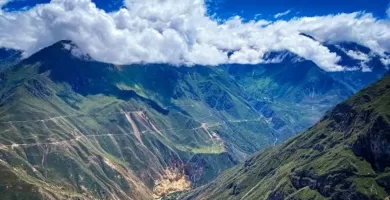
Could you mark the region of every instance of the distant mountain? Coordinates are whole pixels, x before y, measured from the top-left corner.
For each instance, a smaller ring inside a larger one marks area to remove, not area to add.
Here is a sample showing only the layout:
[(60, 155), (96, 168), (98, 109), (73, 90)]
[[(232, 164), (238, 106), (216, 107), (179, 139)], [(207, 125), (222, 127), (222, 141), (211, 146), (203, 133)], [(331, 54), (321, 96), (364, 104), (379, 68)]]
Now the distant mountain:
[[(8, 65), (0, 74), (0, 157), (0, 192), (5, 199), (145, 199), (162, 197), (175, 192), (188, 190), (210, 182), (223, 171), (242, 162), (251, 154), (282, 142), (311, 126), (330, 108), (353, 94), (357, 87), (345, 81), (340, 81), (331, 73), (323, 71), (313, 63), (288, 52), (271, 52), (265, 56), (273, 62), (259, 65), (229, 65), (217, 67), (196, 66), (192, 67), (178, 67), (161, 64), (119, 66), (95, 61), (71, 41), (61, 41), (21, 61), (15, 57), (3, 56), (3, 63), (14, 60), (15, 65)], [(370, 81), (375, 81), (379, 76), (368, 76)]]
[(276, 147), (270, 148), (256, 155), (239, 166), (229, 170), (221, 175), (217, 180), (203, 187), (199, 188), (181, 199), (245, 199), (249, 200), (258, 199), (280, 200), (285, 199), (354, 199), (358, 200), (379, 199), (388, 199), (390, 195), (390, 95), (390, 75), (337, 106), (331, 111), (317, 124), (302, 134)]
[(17, 50), (5, 48), (0, 48), (0, 71), (1, 71), (6, 68), (15, 64), (21, 60), (22, 56), (22, 52)]
[[(323, 42), (322, 44), (329, 49), (331, 53), (336, 53), (341, 59), (338, 64), (342, 66), (346, 67), (347, 70), (343, 72), (335, 72), (331, 75), (336, 79), (342, 82), (355, 91), (358, 91), (367, 86), (375, 82), (381, 78), (390, 68), (390, 54), (386, 51), (384, 55), (380, 55), (367, 47), (361, 45), (354, 42), (345, 42), (333, 43)], [(309, 35), (302, 33), (301, 35), (305, 36), (313, 40), (317, 41), (315, 38)]]
[[(383, 60), (387, 58), (377, 54), (368, 48), (358, 44), (350, 42), (343, 42), (336, 44), (330, 44), (324, 43), (330, 50), (338, 55), (341, 59), (339, 64), (346, 67), (348, 70), (341, 72), (327, 72), (321, 69), (314, 63), (287, 51), (277, 52), (269, 52), (263, 58), (267, 63), (255, 65), (229, 65), (221, 67), (243, 88), (245, 94), (245, 98), (251, 106), (267, 119), (272, 129), (276, 130), (276, 136), (278, 141), (282, 141), (296, 134), (305, 130), (316, 123), (324, 114), (328, 110), (338, 103), (344, 100), (358, 91), (382, 78), (389, 71), (389, 66), (384, 64)], [(304, 35), (314, 40), (310, 35)]]
[(249, 66), (235, 65), (229, 65), (225, 69), (243, 89), (245, 94), (245, 99), (263, 116), (267, 118), (272, 128), (277, 130), (277, 136), (279, 141), (283, 141), (306, 129), (311, 126), (319, 120), (327, 110), (350, 96), (354, 93), (349, 87), (332, 77), (330, 73), (324, 71), (313, 63), (288, 52), (281, 52), (279, 53), (273, 53), (272, 57), (283, 58), (281, 62)]
[(390, 66), (383, 64), (387, 62), (381, 61), (390, 58), (385, 58), (377, 54), (368, 48), (358, 44), (350, 42), (344, 42), (336, 44), (326, 44), (330, 51), (335, 53), (341, 57), (340, 65), (347, 67), (351, 71), (339, 72), (335, 72), (331, 75), (336, 79), (342, 82), (355, 91), (358, 91), (371, 84), (382, 77), (388, 71)]

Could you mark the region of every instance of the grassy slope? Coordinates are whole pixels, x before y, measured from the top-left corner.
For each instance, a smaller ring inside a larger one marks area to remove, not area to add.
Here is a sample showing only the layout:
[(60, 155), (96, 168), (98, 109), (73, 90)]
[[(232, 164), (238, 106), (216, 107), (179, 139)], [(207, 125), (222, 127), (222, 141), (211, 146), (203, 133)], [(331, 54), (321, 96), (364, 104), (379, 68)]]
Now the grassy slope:
[(389, 195), (390, 189), (389, 185), (390, 175), (389, 135), (390, 129), (390, 76), (386, 76), (383, 80), (360, 92), (345, 102), (337, 106), (330, 112), (317, 124), (304, 133), (279, 146), (265, 150), (239, 166), (229, 170), (221, 175), (216, 181), (197, 190), (186, 197), (190, 199), (305, 199), (384, 199)]
[[(178, 177), (187, 176), (194, 186), (208, 182), (221, 172), (244, 158), (248, 154), (271, 145), (274, 139), (264, 119), (260, 119), (256, 112), (243, 100), (238, 86), (222, 71), (208, 67), (179, 68), (156, 65), (152, 66), (129, 66), (121, 67), (74, 58), (57, 43), (2, 73), (0, 84), (0, 161), (1, 168), (0, 191), (4, 199), (70, 199), (74, 198), (91, 199), (97, 198), (120, 199), (151, 199), (157, 180), (166, 178), (166, 169), (178, 173)], [(138, 138), (133, 125), (137, 127), (140, 137)]]
[(353, 91), (332, 77), (330, 73), (323, 71), (310, 61), (302, 60), (294, 62), (289, 60), (296, 59), (294, 55), (290, 55), (294, 57), (280, 63), (249, 66), (242, 67), (233, 65), (225, 68), (229, 73), (245, 90), (246, 98), (250, 104), (270, 121), (272, 126), (277, 130), (279, 138), (281, 142), (308, 128), (318, 121), (323, 116), (326, 111), (353, 94)]

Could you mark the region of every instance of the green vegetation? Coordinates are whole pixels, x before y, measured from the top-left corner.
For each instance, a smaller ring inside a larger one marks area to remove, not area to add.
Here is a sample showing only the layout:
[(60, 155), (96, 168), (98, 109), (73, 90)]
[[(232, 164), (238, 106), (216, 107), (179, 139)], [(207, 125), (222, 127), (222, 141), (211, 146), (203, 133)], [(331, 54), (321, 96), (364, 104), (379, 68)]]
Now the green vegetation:
[(239, 166), (225, 172), (214, 182), (182, 196), (178, 199), (300, 199), (384, 199), (390, 195), (389, 179), (390, 161), (390, 139), (389, 135), (390, 127), (390, 76), (386, 76), (383, 80), (360, 92), (343, 103), (338, 105), (331, 111), (317, 124), (302, 134), (276, 147), (268, 149), (258, 154)]
[(166, 65), (134, 66), (117, 66), (75, 58), (63, 48), (63, 41), (45, 49), (16, 65), (8, 68), (1, 73), (0, 86), (0, 158), (3, 174), (10, 174), (2, 178), (0, 186), (1, 192), (6, 190), (11, 195), (16, 195), (18, 190), (8, 191), (14, 181), (26, 188), (25, 197), (33, 196), (37, 199), (67, 199), (71, 198), (92, 199), (100, 198), (115, 199), (152, 199), (155, 182), (163, 176), (166, 168), (180, 168), (189, 177), (194, 187), (209, 182), (226, 169), (235, 165), (249, 154), (273, 144), (274, 138), (265, 121), (258, 123), (259, 118), (256, 110), (250, 108), (242, 95), (241, 90), (225, 71), (209, 67), (180, 68)]
[[(75, 44), (69, 41), (61, 41), (37, 53), (15, 65), (8, 66), (0, 73), (0, 194), (9, 199), (112, 199), (152, 199), (155, 184), (166, 176), (167, 170), (177, 172), (176, 176), (187, 176), (194, 188), (210, 182), (223, 171), (243, 161), (252, 153), (280, 143), (313, 124), (326, 110), (352, 93), (311, 63), (301, 62), (295, 63), (292, 69), (287, 65), (280, 69), (261, 66), (245, 66), (234, 73), (231, 69), (200, 66), (188, 67), (177, 67), (158, 64), (144, 65), (118, 66), (75, 57), (62, 46)], [(311, 158), (323, 163), (337, 154), (317, 158), (321, 154), (308, 145), (304, 147), (293, 147), (292, 152), (300, 152), (300, 157), (280, 165), (290, 154), (274, 158), (268, 157), (267, 170), (258, 174), (263, 177), (274, 167), (280, 166), (282, 170), (274, 175), (283, 182), (270, 184), (260, 193), (267, 196), (270, 188), (281, 188), (291, 191), (295, 188), (288, 180), (289, 171), (304, 159)], [(327, 171), (341, 166), (346, 169), (359, 167), (359, 173), (373, 173), (366, 162), (354, 158), (352, 152), (347, 152), (341, 147), (336, 151), (351, 162), (335, 162), (334, 166), (327, 167), (314, 164), (310, 167), (317, 168), (316, 175), (326, 175)], [(371, 184), (373, 180), (383, 185), (389, 176), (381, 177), (367, 177), (367, 184)], [(223, 194), (232, 191), (235, 196), (241, 194), (241, 190), (235, 182)], [(297, 196), (308, 193), (312, 196), (319, 196), (316, 192), (302, 190)], [(342, 139), (336, 131), (332, 140)], [(305, 70), (295, 70), (299, 66), (308, 68)], [(248, 186), (255, 181), (241, 182)], [(307, 138), (307, 142), (317, 142), (312, 138)], [(379, 197), (384, 191), (377, 188)], [(324, 139), (322, 146), (330, 146)], [(265, 152), (276, 151), (281, 148), (274, 148)], [(365, 189), (368, 185), (356, 185)], [(325, 127), (331, 123), (322, 122)], [(382, 110), (386, 112), (387, 107), (383, 106)], [(295, 71), (303, 73), (293, 75)], [(254, 170), (253, 175), (258, 175)]]

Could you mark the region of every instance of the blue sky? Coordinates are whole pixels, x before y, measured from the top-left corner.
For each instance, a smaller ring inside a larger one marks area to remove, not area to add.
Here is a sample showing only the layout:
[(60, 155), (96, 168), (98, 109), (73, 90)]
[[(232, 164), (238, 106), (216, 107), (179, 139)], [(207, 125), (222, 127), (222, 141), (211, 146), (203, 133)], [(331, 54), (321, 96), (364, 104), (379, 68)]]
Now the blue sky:
[[(261, 19), (273, 19), (275, 14), (284, 12), (290, 9), (291, 13), (282, 17), (289, 18), (296, 16), (311, 16), (333, 14), (344, 12), (348, 13), (356, 11), (365, 11), (373, 14), (379, 18), (386, 17), (386, 10), (389, 4), (389, 0), (308, 0), (207, 0), (209, 10), (209, 14), (216, 14), (216, 17), (223, 19), (229, 18), (235, 15), (239, 15), (247, 20), (253, 19), (256, 15), (260, 14)], [(17, 10), (34, 6), (39, 3), (46, 3), (51, 0), (13, 0), (2, 8), (8, 10)], [(118, 9), (122, 6), (122, 1), (116, 0), (93, 0), (99, 8), (101, 8), (109, 12)]]
[(241, 1), (233, 0), (224, 0), (219, 3), (219, 6), (214, 7), (216, 13), (223, 18), (225, 18), (235, 14), (245, 17), (247, 19), (253, 18), (257, 14), (262, 14), (262, 18), (270, 19), (277, 13), (283, 12), (287, 10), (291, 10), (290, 15), (286, 15), (286, 17), (299, 16), (309, 16), (333, 14), (344, 12), (348, 13), (358, 11), (364, 11), (372, 13), (378, 17), (385, 17), (385, 12), (389, 2), (388, 0), (239, 0)]
[[(76, 54), (87, 53), (97, 61), (119, 64), (146, 63), (167, 63), (175, 65), (217, 65), (230, 63), (243, 64), (255, 64), (274, 61), (262, 60), (267, 52), (287, 50), (315, 63), (326, 71), (343, 71), (345, 66), (339, 65), (340, 57), (328, 49), (324, 43), (354, 42), (369, 48), (379, 55), (388, 55), (384, 52), (390, 52), (390, 10), (388, 6), (389, 0), (220, 0), (91, 0), (53, 0), (48, 4), (49, 0), (0, 0), (0, 5), (9, 2), (0, 11), (0, 47), (23, 50), (25, 56), (29, 56), (43, 48), (63, 39), (74, 41), (80, 48)], [(360, 58), (363, 67), (369, 56), (359, 52), (348, 52), (353, 57)], [(390, 66), (390, 56), (386, 56), (381, 62)], [(303, 32), (314, 37), (316, 41), (301, 35)], [(128, 7), (118, 12), (125, 2)], [(40, 6), (33, 6), (39, 3), (47, 3)]]

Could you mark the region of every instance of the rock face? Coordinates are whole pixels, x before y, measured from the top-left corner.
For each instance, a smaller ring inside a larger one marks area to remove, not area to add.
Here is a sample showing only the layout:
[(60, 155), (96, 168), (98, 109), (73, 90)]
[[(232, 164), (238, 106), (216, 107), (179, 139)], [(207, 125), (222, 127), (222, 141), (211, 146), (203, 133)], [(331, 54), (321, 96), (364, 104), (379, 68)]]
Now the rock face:
[(387, 167), (390, 167), (390, 128), (389, 124), (384, 117), (380, 116), (375, 120), (373, 125), (369, 131), (366, 135), (359, 136), (358, 140), (354, 143), (353, 148), (353, 152), (357, 155), (364, 158), (366, 160), (371, 163), (373, 168), (377, 171), (384, 172)]
[(361, 200), (376, 199), (386, 199), (390, 194), (389, 186), (390, 164), (389, 160), (390, 132), (390, 76), (387, 76), (369, 88), (365, 89), (343, 103), (338, 105), (331, 111), (318, 123), (307, 131), (279, 146), (265, 150), (242, 164), (222, 174), (216, 181), (180, 197), (180, 199), (269, 199), (277, 200), (290, 199), (357, 199)]

